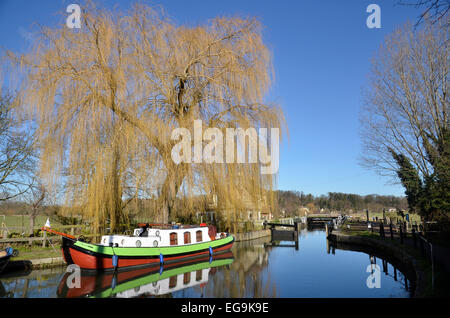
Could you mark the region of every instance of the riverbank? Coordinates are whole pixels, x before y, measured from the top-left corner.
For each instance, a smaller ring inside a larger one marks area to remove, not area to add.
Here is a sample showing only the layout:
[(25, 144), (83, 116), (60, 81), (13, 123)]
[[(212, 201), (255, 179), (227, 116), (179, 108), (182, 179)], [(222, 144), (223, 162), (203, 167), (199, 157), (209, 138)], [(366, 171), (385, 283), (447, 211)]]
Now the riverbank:
[[(337, 230), (332, 232), (328, 237), (329, 241), (333, 243), (350, 245), (369, 248), (380, 252), (396, 260), (407, 268), (410, 272), (414, 273), (415, 284), (414, 297), (425, 297), (442, 296), (442, 293), (448, 293), (448, 287), (445, 282), (448, 281), (448, 274), (439, 268), (432, 268), (431, 262), (425, 257), (421, 255), (419, 251), (409, 246), (390, 239), (383, 239), (378, 235), (367, 231), (363, 232), (351, 232)], [(432, 280), (434, 275), (434, 287)]]
[(257, 239), (264, 237), (270, 236), (271, 235), (271, 231), (269, 230), (256, 230), (258, 231), (254, 231), (242, 233), (231, 233), (231, 235), (235, 238), (235, 242), (247, 241)]
[(27, 271), (39, 269), (44, 269), (56, 267), (65, 265), (64, 259), (61, 257), (50, 257), (48, 258), (33, 259), (25, 260), (11, 260), (4, 269), (2, 273), (9, 273), (21, 271)]

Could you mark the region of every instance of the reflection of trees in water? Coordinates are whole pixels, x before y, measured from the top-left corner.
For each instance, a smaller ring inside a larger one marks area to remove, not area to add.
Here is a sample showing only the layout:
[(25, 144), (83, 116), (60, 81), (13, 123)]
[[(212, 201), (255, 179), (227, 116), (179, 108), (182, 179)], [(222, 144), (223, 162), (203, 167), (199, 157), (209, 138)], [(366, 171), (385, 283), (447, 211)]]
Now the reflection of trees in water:
[(268, 264), (269, 249), (264, 247), (264, 243), (270, 242), (270, 237), (261, 239), (245, 242), (238, 242), (233, 249), (234, 261), (231, 265), (224, 267), (219, 270), (212, 269), (209, 275), (209, 279), (211, 283), (205, 286), (203, 296), (208, 297), (217, 297), (221, 298), (232, 297), (276, 297), (276, 290), (275, 285), (271, 280), (269, 271), (264, 272)]
[[(414, 279), (410, 279), (407, 277), (414, 277), (414, 272), (408, 274), (408, 269), (404, 266), (400, 266), (400, 268), (397, 268), (395, 263), (391, 263), (384, 259), (369, 253), (369, 263), (371, 266), (371, 274), (375, 273), (374, 272), (375, 265), (378, 265), (380, 269), (384, 275), (388, 276), (395, 281), (402, 285), (403, 288), (409, 293), (410, 297), (413, 297), (415, 288), (415, 283)], [(391, 269), (388, 268), (391, 267)]]
[(400, 284), (409, 294), (410, 297), (413, 297), (416, 286), (415, 278), (415, 272), (412, 266), (404, 263), (383, 251), (378, 249), (339, 242), (339, 243), (327, 241), (328, 254), (330, 247), (334, 254), (335, 249), (364, 253), (368, 255), (368, 265), (370, 265), (371, 273), (372, 275), (374, 273), (375, 265), (378, 265), (383, 274), (389, 277)]
[(6, 296), (6, 290), (3, 285), (1, 281), (0, 282), (0, 297), (2, 298)]
[(17, 297), (21, 298), (36, 297), (48, 297), (52, 296), (54, 287), (59, 280), (60, 277), (63, 272), (63, 268), (50, 268), (52, 269), (36, 270), (30, 273), (23, 272), (25, 273), (18, 272), (16, 277), (2, 277), (2, 281), (0, 282), (3, 286), (4, 292), (3, 296), (0, 289), (0, 297), (7, 297), (12, 298)]

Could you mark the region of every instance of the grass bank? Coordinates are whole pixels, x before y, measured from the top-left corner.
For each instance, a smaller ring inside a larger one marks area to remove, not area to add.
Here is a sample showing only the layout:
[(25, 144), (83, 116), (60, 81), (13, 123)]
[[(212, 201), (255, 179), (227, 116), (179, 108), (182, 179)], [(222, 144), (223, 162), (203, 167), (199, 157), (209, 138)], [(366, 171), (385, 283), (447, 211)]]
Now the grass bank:
[(22, 244), (23, 245), (10, 245), (15, 249), (19, 250), (19, 256), (10, 259), (14, 261), (25, 260), (31, 260), (47, 258), (62, 257), (61, 251), (59, 245), (54, 245), (55, 250), (51, 247), (44, 247), (35, 245), (30, 247), (30, 246)]

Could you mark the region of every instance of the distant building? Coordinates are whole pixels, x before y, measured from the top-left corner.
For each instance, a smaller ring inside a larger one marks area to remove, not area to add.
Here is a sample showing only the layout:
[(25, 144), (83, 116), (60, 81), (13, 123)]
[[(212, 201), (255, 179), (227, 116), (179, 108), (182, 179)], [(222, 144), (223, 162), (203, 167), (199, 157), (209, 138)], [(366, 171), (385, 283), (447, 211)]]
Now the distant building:
[(310, 213), (310, 212), (308, 208), (306, 207), (302, 207), (298, 209), (298, 215), (301, 216), (308, 216), (306, 215)]
[(270, 212), (262, 212), (261, 211), (259, 220), (269, 220), (273, 219), (273, 214)]

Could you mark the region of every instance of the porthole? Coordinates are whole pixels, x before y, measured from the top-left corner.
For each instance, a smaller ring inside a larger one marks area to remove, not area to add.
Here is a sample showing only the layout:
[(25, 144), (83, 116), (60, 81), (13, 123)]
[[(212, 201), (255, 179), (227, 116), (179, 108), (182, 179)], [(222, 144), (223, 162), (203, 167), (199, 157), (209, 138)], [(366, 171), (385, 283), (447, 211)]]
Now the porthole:
[(141, 247), (141, 241), (139, 240), (136, 241), (136, 246), (139, 247)]
[(155, 240), (154, 239), (153, 246), (156, 247), (158, 246), (158, 242)]
[(159, 237), (160, 233), (158, 229), (155, 233), (155, 235)]
[(123, 247), (124, 243), (124, 239), (121, 240), (121, 244)]

